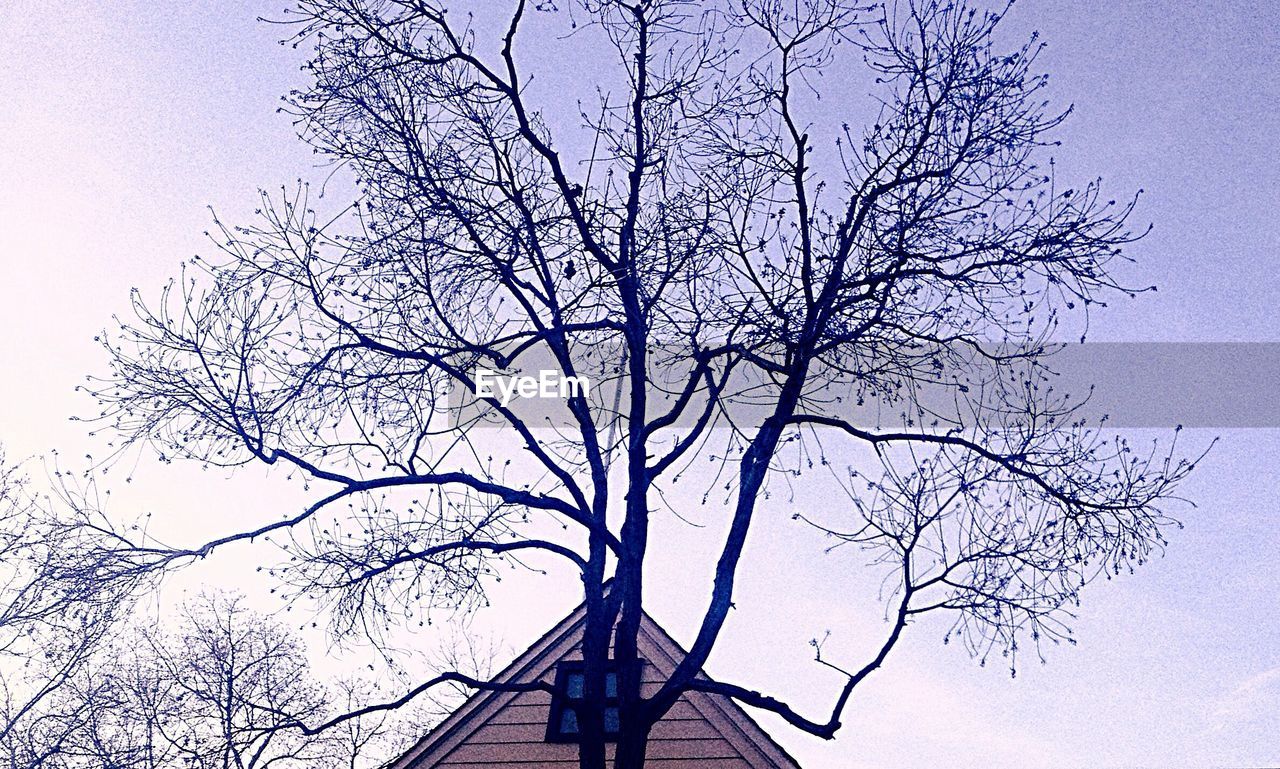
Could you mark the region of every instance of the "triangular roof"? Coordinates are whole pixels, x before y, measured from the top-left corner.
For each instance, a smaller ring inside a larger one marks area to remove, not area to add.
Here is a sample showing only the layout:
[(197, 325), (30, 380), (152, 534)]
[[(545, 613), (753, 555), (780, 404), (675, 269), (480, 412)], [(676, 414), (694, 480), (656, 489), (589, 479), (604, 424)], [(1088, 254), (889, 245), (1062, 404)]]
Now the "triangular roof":
[[(545, 766), (567, 769), (577, 763), (576, 746), (547, 743), (543, 740), (551, 696), (543, 692), (512, 692), (482, 691), (475, 694), (399, 758), (389, 764), (386, 769), (424, 769), (486, 765), (498, 769), (508, 766)], [(698, 766), (707, 769), (798, 769), (798, 763), (734, 701), (702, 692), (687, 692), (656, 727), (650, 742), (648, 764), (660, 767)], [(505, 683), (550, 680), (561, 660), (580, 658), (580, 643), (586, 606), (579, 606), (493, 679)], [(643, 615), (638, 638), (638, 651), (657, 676), (645, 680), (665, 680), (687, 653), (651, 616)]]

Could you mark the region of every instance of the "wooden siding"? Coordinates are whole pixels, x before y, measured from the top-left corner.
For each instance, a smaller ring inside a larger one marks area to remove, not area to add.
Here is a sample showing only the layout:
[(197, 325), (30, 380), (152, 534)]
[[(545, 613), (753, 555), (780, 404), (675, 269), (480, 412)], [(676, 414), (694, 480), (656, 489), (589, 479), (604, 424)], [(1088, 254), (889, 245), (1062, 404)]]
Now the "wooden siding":
[[(561, 769), (576, 765), (579, 750), (573, 744), (547, 743), (545, 739), (550, 711), (551, 696), (544, 691), (517, 694), (455, 747), (431, 766), (452, 769), (514, 769), (518, 767), (554, 767)], [(646, 765), (666, 769), (679, 769), (696, 766), (706, 769), (744, 769), (749, 766), (740, 754), (711, 722), (706, 719), (685, 697), (654, 727), (648, 744)], [(652, 664), (645, 663), (643, 679), (646, 695), (656, 690), (663, 678)], [(580, 650), (576, 648), (561, 659), (569, 661), (581, 659)], [(541, 679), (551, 682), (554, 676), (553, 667)]]

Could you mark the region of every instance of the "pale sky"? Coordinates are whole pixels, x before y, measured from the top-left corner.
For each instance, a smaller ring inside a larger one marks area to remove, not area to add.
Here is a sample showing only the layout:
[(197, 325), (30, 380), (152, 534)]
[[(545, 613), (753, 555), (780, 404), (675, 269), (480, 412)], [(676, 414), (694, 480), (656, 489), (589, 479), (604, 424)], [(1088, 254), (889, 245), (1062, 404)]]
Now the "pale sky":
[[(152, 296), (203, 243), (210, 204), (232, 220), (253, 210), (255, 190), (318, 176), (310, 150), (295, 141), (287, 118), (274, 112), (281, 94), (299, 83), (298, 53), (274, 44), (281, 32), (253, 20), (277, 12), (281, 2), (11, 0), (0, 6), (0, 399), (0, 437), (12, 460), (58, 450), (70, 462), (105, 452), (105, 444), (67, 416), (91, 414), (93, 403), (72, 388), (106, 363), (92, 338), (127, 306), (132, 286)], [(1078, 647), (1051, 650), (1047, 666), (1026, 665), (1014, 681), (1000, 664), (981, 669), (956, 648), (941, 646), (942, 626), (922, 622), (859, 693), (839, 739), (823, 744), (761, 719), (807, 769), (854, 767), (1227, 767), (1280, 765), (1280, 514), (1280, 437), (1275, 430), (1230, 430), (1184, 491), (1199, 503), (1165, 557), (1129, 577), (1088, 589), (1077, 627)], [(1105, 177), (1116, 189), (1146, 188), (1142, 217), (1156, 222), (1155, 233), (1136, 248), (1134, 275), (1159, 284), (1159, 293), (1106, 310), (1094, 320), (1094, 339), (1135, 341), (1280, 341), (1274, 325), (1280, 294), (1276, 208), (1279, 201), (1280, 4), (1224, 0), (1176, 4), (1146, 0), (1024, 0), (1009, 20), (1016, 30), (1039, 29), (1051, 45), (1042, 62), (1054, 78), (1054, 94), (1077, 104), (1061, 156), (1065, 169)], [(807, 640), (830, 628), (850, 654), (882, 632), (876, 613), (844, 597), (860, 562), (848, 553), (814, 558), (822, 542), (782, 516), (755, 533), (737, 610), (709, 672), (785, 694), (810, 714), (823, 711), (835, 682), (810, 662)], [(229, 530), (248, 519), (274, 518), (303, 498), (298, 490), (254, 467), (230, 477), (142, 460), (126, 485), (127, 467), (113, 470), (114, 510), (154, 512), (167, 536), (186, 542)], [(697, 532), (671, 519), (659, 523), (658, 537), (682, 541), (651, 578), (680, 589), (655, 591), (654, 615), (680, 640), (688, 641), (710, 584), (710, 566), (683, 570), (682, 563), (708, 561), (714, 527)], [(577, 601), (571, 590), (538, 599), (566, 582), (517, 580), (499, 589), (485, 626), (513, 650), (531, 640)], [(245, 552), (231, 551), (203, 566), (199, 580), (255, 589), (232, 573)], [(1196, 429), (1189, 437), (1203, 446), (1216, 432)]]

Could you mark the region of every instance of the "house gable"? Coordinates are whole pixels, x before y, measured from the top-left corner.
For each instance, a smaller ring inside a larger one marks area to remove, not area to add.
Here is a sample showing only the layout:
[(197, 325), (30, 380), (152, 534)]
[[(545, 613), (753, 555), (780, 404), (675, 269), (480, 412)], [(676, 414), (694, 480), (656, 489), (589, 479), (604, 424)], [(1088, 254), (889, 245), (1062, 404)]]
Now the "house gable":
[[(478, 692), (405, 754), (389, 765), (388, 769), (569, 769), (578, 763), (577, 745), (546, 742), (552, 695), (541, 692)], [(646, 766), (664, 769), (799, 769), (794, 761), (738, 704), (697, 691), (685, 694), (653, 729), (648, 745)], [(581, 659), (580, 640), (585, 610), (580, 606), (496, 677), (497, 682), (516, 683), (541, 680), (552, 683), (558, 662)], [(645, 694), (652, 694), (686, 654), (660, 626), (646, 615), (642, 619), (637, 648), (644, 664)]]

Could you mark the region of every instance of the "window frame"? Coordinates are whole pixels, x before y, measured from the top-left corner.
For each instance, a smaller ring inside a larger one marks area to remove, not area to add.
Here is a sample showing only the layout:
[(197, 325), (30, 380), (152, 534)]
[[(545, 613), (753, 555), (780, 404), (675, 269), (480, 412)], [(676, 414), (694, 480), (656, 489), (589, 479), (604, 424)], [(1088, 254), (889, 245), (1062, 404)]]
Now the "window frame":
[[(552, 698), (547, 725), (546, 742), (557, 744), (577, 744), (581, 742), (581, 731), (567, 733), (562, 730), (561, 726), (565, 711), (571, 710), (577, 713), (577, 705), (584, 698), (572, 698), (567, 694), (571, 675), (585, 673), (585, 662), (581, 660), (562, 660), (556, 664)], [(605, 707), (619, 708), (620, 698), (615, 684), (615, 695), (605, 697)], [(606, 680), (612, 675), (617, 682), (618, 666), (611, 659), (606, 666)], [(618, 731), (609, 732), (606, 728), (605, 743), (617, 743)]]

